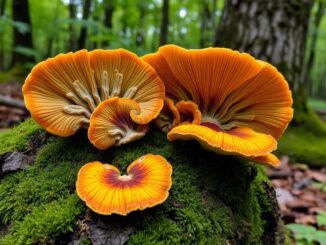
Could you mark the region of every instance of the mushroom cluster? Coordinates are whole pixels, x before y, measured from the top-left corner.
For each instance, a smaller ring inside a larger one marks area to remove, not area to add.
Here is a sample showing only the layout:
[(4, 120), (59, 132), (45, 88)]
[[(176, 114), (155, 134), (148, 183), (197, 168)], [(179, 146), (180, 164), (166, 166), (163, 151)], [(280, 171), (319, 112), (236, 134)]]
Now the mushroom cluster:
[(140, 138), (145, 135), (148, 128), (147, 124), (158, 115), (163, 106), (165, 93), (163, 83), (151, 66), (127, 50), (120, 49), (116, 50), (98, 50), (90, 51), (82, 50), (74, 53), (61, 54), (36, 65), (27, 78), (23, 87), (23, 91), (25, 103), (33, 119), (49, 132), (59, 136), (66, 137), (74, 134), (81, 128), (88, 128), (89, 139), (93, 145), (100, 149), (105, 149), (113, 145), (120, 145)]
[(152, 65), (165, 84), (166, 92), (166, 97), (163, 110), (154, 123), (168, 133), (168, 140), (196, 140), (205, 148), (220, 154), (236, 155), (251, 159), (256, 162), (276, 166), (281, 162), (271, 152), (276, 149), (278, 140), (285, 130), (293, 115), (291, 92), (285, 79), (272, 65), (254, 58), (247, 54), (224, 48), (210, 48), (199, 50), (187, 50), (175, 45), (162, 46), (157, 53), (145, 55), (143, 59)]
[[(211, 48), (199, 50), (187, 50), (174, 45), (167, 45), (160, 48), (158, 52), (146, 55), (141, 58), (126, 50), (98, 50), (90, 51), (83, 50), (73, 53), (61, 54), (36, 65), (27, 78), (23, 87), (24, 100), (32, 118), (50, 133), (64, 137), (72, 136), (81, 128), (87, 128), (89, 141), (101, 151), (114, 145), (118, 146), (142, 138), (148, 130), (150, 122), (166, 132), (169, 140), (197, 140), (204, 148), (218, 153), (238, 156), (258, 163), (276, 166), (280, 163), (277, 157), (271, 153), (277, 146), (277, 141), (286, 129), (293, 115), (291, 92), (285, 79), (272, 65), (254, 58), (247, 54), (223, 48)], [(77, 194), (95, 212), (108, 215), (113, 213), (125, 215), (134, 210), (140, 210), (160, 204), (167, 199), (171, 185), (172, 166), (161, 156), (148, 154), (134, 161), (127, 169), (127, 175), (121, 175), (119, 170), (112, 165), (95, 162), (88, 163), (80, 169), (76, 184)]]

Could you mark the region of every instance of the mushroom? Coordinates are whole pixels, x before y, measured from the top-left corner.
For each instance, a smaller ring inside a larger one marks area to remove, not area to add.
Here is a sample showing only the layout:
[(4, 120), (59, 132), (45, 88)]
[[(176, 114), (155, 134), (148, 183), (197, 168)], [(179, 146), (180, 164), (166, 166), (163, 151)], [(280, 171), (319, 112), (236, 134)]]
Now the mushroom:
[(144, 125), (149, 123), (153, 119), (157, 117), (163, 106), (165, 91), (163, 83), (152, 67), (132, 53), (126, 50), (120, 49), (116, 50), (96, 50), (92, 51), (82, 50), (75, 53), (60, 54), (53, 58), (48, 59), (36, 65), (28, 76), (24, 84), (23, 89), (24, 98), (26, 105), (32, 116), (41, 126), (51, 133), (60, 136), (68, 136), (72, 135), (80, 128), (88, 128), (90, 119), (92, 113), (100, 103), (110, 98), (117, 97), (129, 99), (137, 102), (139, 107), (138, 110), (131, 110), (130, 117), (135, 123)]
[(172, 166), (162, 156), (158, 155), (147, 154), (132, 162), (127, 169), (127, 175), (122, 175), (118, 169), (112, 165), (108, 164), (103, 164), (97, 161), (88, 163), (79, 170), (76, 186), (76, 190), (79, 197), (86, 202), (86, 205), (96, 213), (107, 215), (113, 214), (126, 215), (131, 212), (137, 210), (141, 210), (161, 204), (167, 199), (172, 182), (171, 178), (172, 172)]
[[(156, 53), (142, 56), (145, 61), (152, 65), (164, 82), (166, 90), (166, 96), (176, 104), (188, 102), (196, 105), (201, 114), (201, 118), (193, 105), (185, 111), (185, 104), (177, 107), (180, 113), (181, 121), (179, 125), (172, 128), (168, 134), (168, 140), (186, 140), (195, 139), (205, 148), (218, 153), (238, 155), (253, 158), (266, 156), (277, 147), (277, 141), (281, 136), (292, 118), (293, 114), (291, 93), (287, 83), (282, 75), (271, 65), (265, 62), (256, 60), (248, 54), (239, 52), (224, 48), (210, 48), (199, 50), (187, 50), (175, 45), (164, 45)], [(197, 120), (189, 120), (190, 117)], [(182, 118), (187, 119), (182, 122)], [(185, 113), (186, 117), (181, 116)], [(200, 118), (200, 122), (196, 121)], [(265, 157), (264, 160), (269, 160)]]
[(123, 98), (114, 97), (106, 100), (100, 103), (96, 108), (92, 114), (90, 120), (90, 125), (88, 131), (88, 137), (90, 141), (93, 145), (99, 149), (103, 150), (108, 148), (114, 145), (119, 146), (138, 139), (144, 136), (148, 129), (148, 124), (140, 125), (132, 121), (130, 116), (133, 112), (136, 114), (140, 112), (140, 105), (134, 100)]
[(160, 128), (163, 132), (167, 132), (171, 130), (171, 129), (179, 124), (180, 124), (180, 116), (179, 112), (177, 108), (172, 100), (166, 97), (164, 101), (164, 105), (162, 110), (158, 116), (158, 117), (153, 120), (153, 124), (158, 128)]

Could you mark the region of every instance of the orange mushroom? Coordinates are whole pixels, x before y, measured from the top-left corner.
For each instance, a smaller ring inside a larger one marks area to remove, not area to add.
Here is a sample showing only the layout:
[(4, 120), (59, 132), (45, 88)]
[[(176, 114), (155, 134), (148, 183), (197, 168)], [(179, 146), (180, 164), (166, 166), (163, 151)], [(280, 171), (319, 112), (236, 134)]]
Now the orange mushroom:
[(172, 167), (163, 156), (148, 154), (139, 158), (130, 164), (127, 170), (128, 175), (122, 175), (118, 169), (112, 165), (108, 164), (103, 164), (99, 162), (92, 162), (85, 165), (81, 168), (78, 174), (78, 178), (76, 184), (76, 190), (79, 197), (86, 202), (86, 205), (96, 213), (107, 215), (113, 214), (126, 215), (132, 211), (141, 210), (161, 204), (167, 199), (172, 182), (171, 178), (172, 172)]
[[(164, 82), (166, 90), (166, 96), (176, 104), (182, 101), (196, 104), (201, 114), (199, 123), (196, 110), (188, 108), (186, 113), (197, 120), (192, 121), (187, 120), (179, 125), (171, 129), (167, 136), (170, 141), (179, 139), (186, 140), (195, 139), (206, 148), (218, 153), (231, 154), (254, 158), (268, 155), (273, 150), (277, 148), (277, 142), (288, 125), (293, 115), (291, 92), (283, 76), (271, 65), (265, 62), (257, 60), (247, 54), (223, 48), (209, 48), (201, 50), (187, 50), (174, 45), (167, 45), (160, 48), (157, 53), (146, 55), (142, 58), (151, 65), (152, 65)], [(185, 104), (178, 108), (181, 116), (185, 109)]]
[(148, 124), (140, 125), (137, 124), (132, 121), (130, 115), (133, 113), (139, 113), (141, 109), (139, 105), (136, 101), (125, 98), (114, 97), (106, 100), (98, 105), (92, 114), (90, 120), (90, 125), (88, 131), (88, 137), (92, 144), (99, 149), (103, 150), (108, 148), (113, 145), (120, 146), (121, 144), (125, 144), (143, 137), (148, 130)]
[(153, 124), (158, 128), (160, 128), (163, 132), (167, 132), (179, 124), (180, 124), (180, 114), (173, 101), (170, 99), (166, 97), (164, 101), (164, 105), (162, 110), (157, 118), (153, 120)]
[(138, 124), (148, 124), (152, 119), (156, 118), (163, 106), (164, 96), (165, 92), (163, 83), (152, 67), (132, 53), (122, 49), (116, 50), (95, 50), (90, 52), (83, 50), (73, 53), (61, 54), (55, 57), (42, 62), (35, 66), (27, 78), (23, 87), (23, 91), (25, 103), (33, 118), (44, 128), (53, 134), (61, 136), (68, 136), (72, 135), (79, 129), (83, 127), (87, 128), (92, 113), (100, 103), (110, 98), (117, 97), (130, 99), (137, 102), (139, 106), (138, 111), (132, 110), (130, 116), (133, 121)]

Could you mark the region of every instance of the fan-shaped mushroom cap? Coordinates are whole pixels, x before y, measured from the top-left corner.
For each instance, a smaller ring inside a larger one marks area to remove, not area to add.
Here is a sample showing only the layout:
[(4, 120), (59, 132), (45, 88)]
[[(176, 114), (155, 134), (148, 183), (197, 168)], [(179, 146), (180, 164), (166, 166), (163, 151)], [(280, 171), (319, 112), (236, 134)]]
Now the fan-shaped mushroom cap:
[(80, 198), (85, 201), (87, 206), (94, 211), (100, 214), (110, 215), (114, 213), (122, 215), (126, 215), (132, 211), (139, 210), (155, 206), (162, 203), (167, 199), (172, 182), (171, 178), (172, 172), (172, 167), (162, 156), (149, 154), (136, 160), (130, 164), (127, 170), (128, 175), (122, 175), (118, 169), (112, 165), (108, 164), (103, 164), (99, 162), (92, 162), (85, 165), (79, 170), (76, 186), (77, 193)]
[[(258, 156), (258, 151), (263, 155), (269, 154), (270, 150), (276, 148), (276, 141), (271, 138), (279, 139), (286, 128), (293, 115), (291, 92), (283, 76), (271, 65), (265, 62), (256, 60), (247, 54), (223, 48), (211, 48), (200, 50), (187, 50), (174, 45), (167, 45), (160, 48), (157, 53), (146, 55), (142, 58), (153, 66), (165, 84), (167, 97), (173, 100), (176, 104), (180, 101), (191, 101), (197, 105), (201, 115), (201, 121), (198, 125), (178, 126), (172, 129), (168, 136), (169, 140), (182, 139), (196, 139), (207, 148), (217, 152), (232, 152), (247, 156)], [(246, 136), (240, 136), (244, 131)]]
[(281, 163), (281, 162), (275, 155), (270, 153), (270, 154), (264, 156), (260, 156), (252, 158), (250, 160), (256, 163), (265, 165), (269, 165), (275, 167), (279, 167)]
[(212, 125), (205, 124), (205, 126), (201, 125), (188, 124), (184, 124), (176, 127), (171, 130), (168, 134), (168, 139), (172, 141), (177, 139), (186, 140), (196, 139), (205, 149), (213, 151), (217, 153), (224, 154), (239, 154), (247, 157), (265, 155), (276, 149), (277, 143), (275, 139), (272, 136), (258, 133), (249, 128), (236, 128), (226, 131), (220, 130), (216, 128)]
[(52, 133), (61, 136), (69, 136), (73, 134), (81, 127), (88, 127), (90, 115), (101, 102), (109, 98), (116, 97), (121, 97), (135, 100), (139, 105), (140, 109), (137, 115), (134, 111), (130, 114), (134, 122), (141, 124), (147, 124), (158, 115), (163, 105), (164, 95), (164, 87), (163, 83), (152, 67), (132, 53), (122, 49), (116, 50), (95, 50), (90, 52), (83, 50), (73, 53), (61, 54), (55, 57), (42, 62), (35, 66), (27, 78), (23, 87), (23, 92), (26, 105), (32, 116), (43, 128)]
[(143, 125), (139, 125), (133, 122), (130, 116), (134, 113), (137, 113), (141, 110), (139, 105), (136, 101), (125, 98), (114, 97), (104, 101), (99, 104), (91, 115), (90, 124), (88, 131), (88, 137), (90, 141), (93, 145), (99, 149), (103, 150), (108, 148), (113, 145), (117, 146), (131, 142), (143, 137), (148, 130), (148, 124)]

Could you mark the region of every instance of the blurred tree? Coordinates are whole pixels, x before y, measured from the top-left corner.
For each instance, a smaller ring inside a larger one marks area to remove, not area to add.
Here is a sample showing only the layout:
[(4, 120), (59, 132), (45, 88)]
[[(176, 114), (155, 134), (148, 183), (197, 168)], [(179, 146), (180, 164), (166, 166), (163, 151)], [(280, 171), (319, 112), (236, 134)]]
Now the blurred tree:
[(19, 64), (26, 63), (34, 61), (34, 57), (26, 55), (18, 50), (21, 48), (33, 50), (32, 35), (31, 23), (30, 19), (29, 8), (29, 4), (28, 0), (13, 0), (12, 4), (13, 14), (13, 20), (17, 23), (23, 24), (28, 27), (27, 31), (22, 31), (18, 28), (14, 28), (14, 37), (13, 48), (14, 46), (13, 53), (13, 57), (12, 66)]
[(306, 99), (306, 91), (302, 80), (308, 27), (313, 0), (290, 0), (286, 1), (282, 0), (265, 1), (257, 0), (226, 0), (220, 23), (216, 35), (214, 45), (228, 47), (250, 53), (255, 57), (270, 62), (276, 66), (285, 77), (289, 83), (293, 93), (295, 113), (293, 123), (310, 123), (309, 119), (306, 115), (310, 112), (307, 106)]
[[(4, 36), (3, 38), (4, 33), (1, 32), (0, 41), (0, 71), (3, 71), (5, 68), (5, 62), (4, 60), (5, 56), (4, 51), (5, 53), (4, 46)], [(6, 5), (6, 0), (0, 0), (0, 18), (3, 18), (4, 16)]]
[(209, 7), (208, 2), (207, 0), (203, 0), (202, 2), (201, 11), (200, 16), (201, 14), (201, 20), (200, 29), (201, 33), (200, 38), (200, 48), (202, 48), (206, 47), (207, 37), (207, 29), (211, 28), (210, 27), (209, 22), (213, 21), (212, 20), (212, 14)]
[[(81, 29), (80, 34), (78, 41), (78, 49), (81, 49), (86, 48), (86, 41), (88, 26), (84, 24)], [(83, 3), (83, 12), (82, 19), (85, 23), (88, 19), (90, 14), (91, 4), (91, 0), (84, 0)]]
[(311, 39), (309, 45), (307, 59), (304, 71), (303, 81), (308, 91), (308, 94), (310, 94), (312, 90), (312, 86), (313, 84), (311, 75), (316, 53), (316, 47), (317, 39), (319, 31), (319, 27), (323, 16), (325, 14), (326, 6), (326, 1), (324, 0), (319, 0), (317, 3), (318, 5), (316, 13), (313, 15), (311, 28), (312, 30), (312, 34)]
[[(113, 15), (115, 7), (112, 0), (109, 0), (104, 2), (104, 25), (110, 33), (112, 31), (113, 21)], [(107, 39), (102, 42), (102, 45), (105, 47), (109, 46), (109, 40)]]
[(161, 46), (167, 43), (168, 38), (168, 34), (169, 18), (169, 0), (163, 0), (162, 11), (162, 17), (160, 33), (160, 46)]
[(69, 29), (70, 36), (69, 41), (69, 51), (75, 51), (77, 48), (77, 35), (74, 24), (77, 17), (77, 4), (75, 0), (69, 0), (69, 16), (70, 20)]

